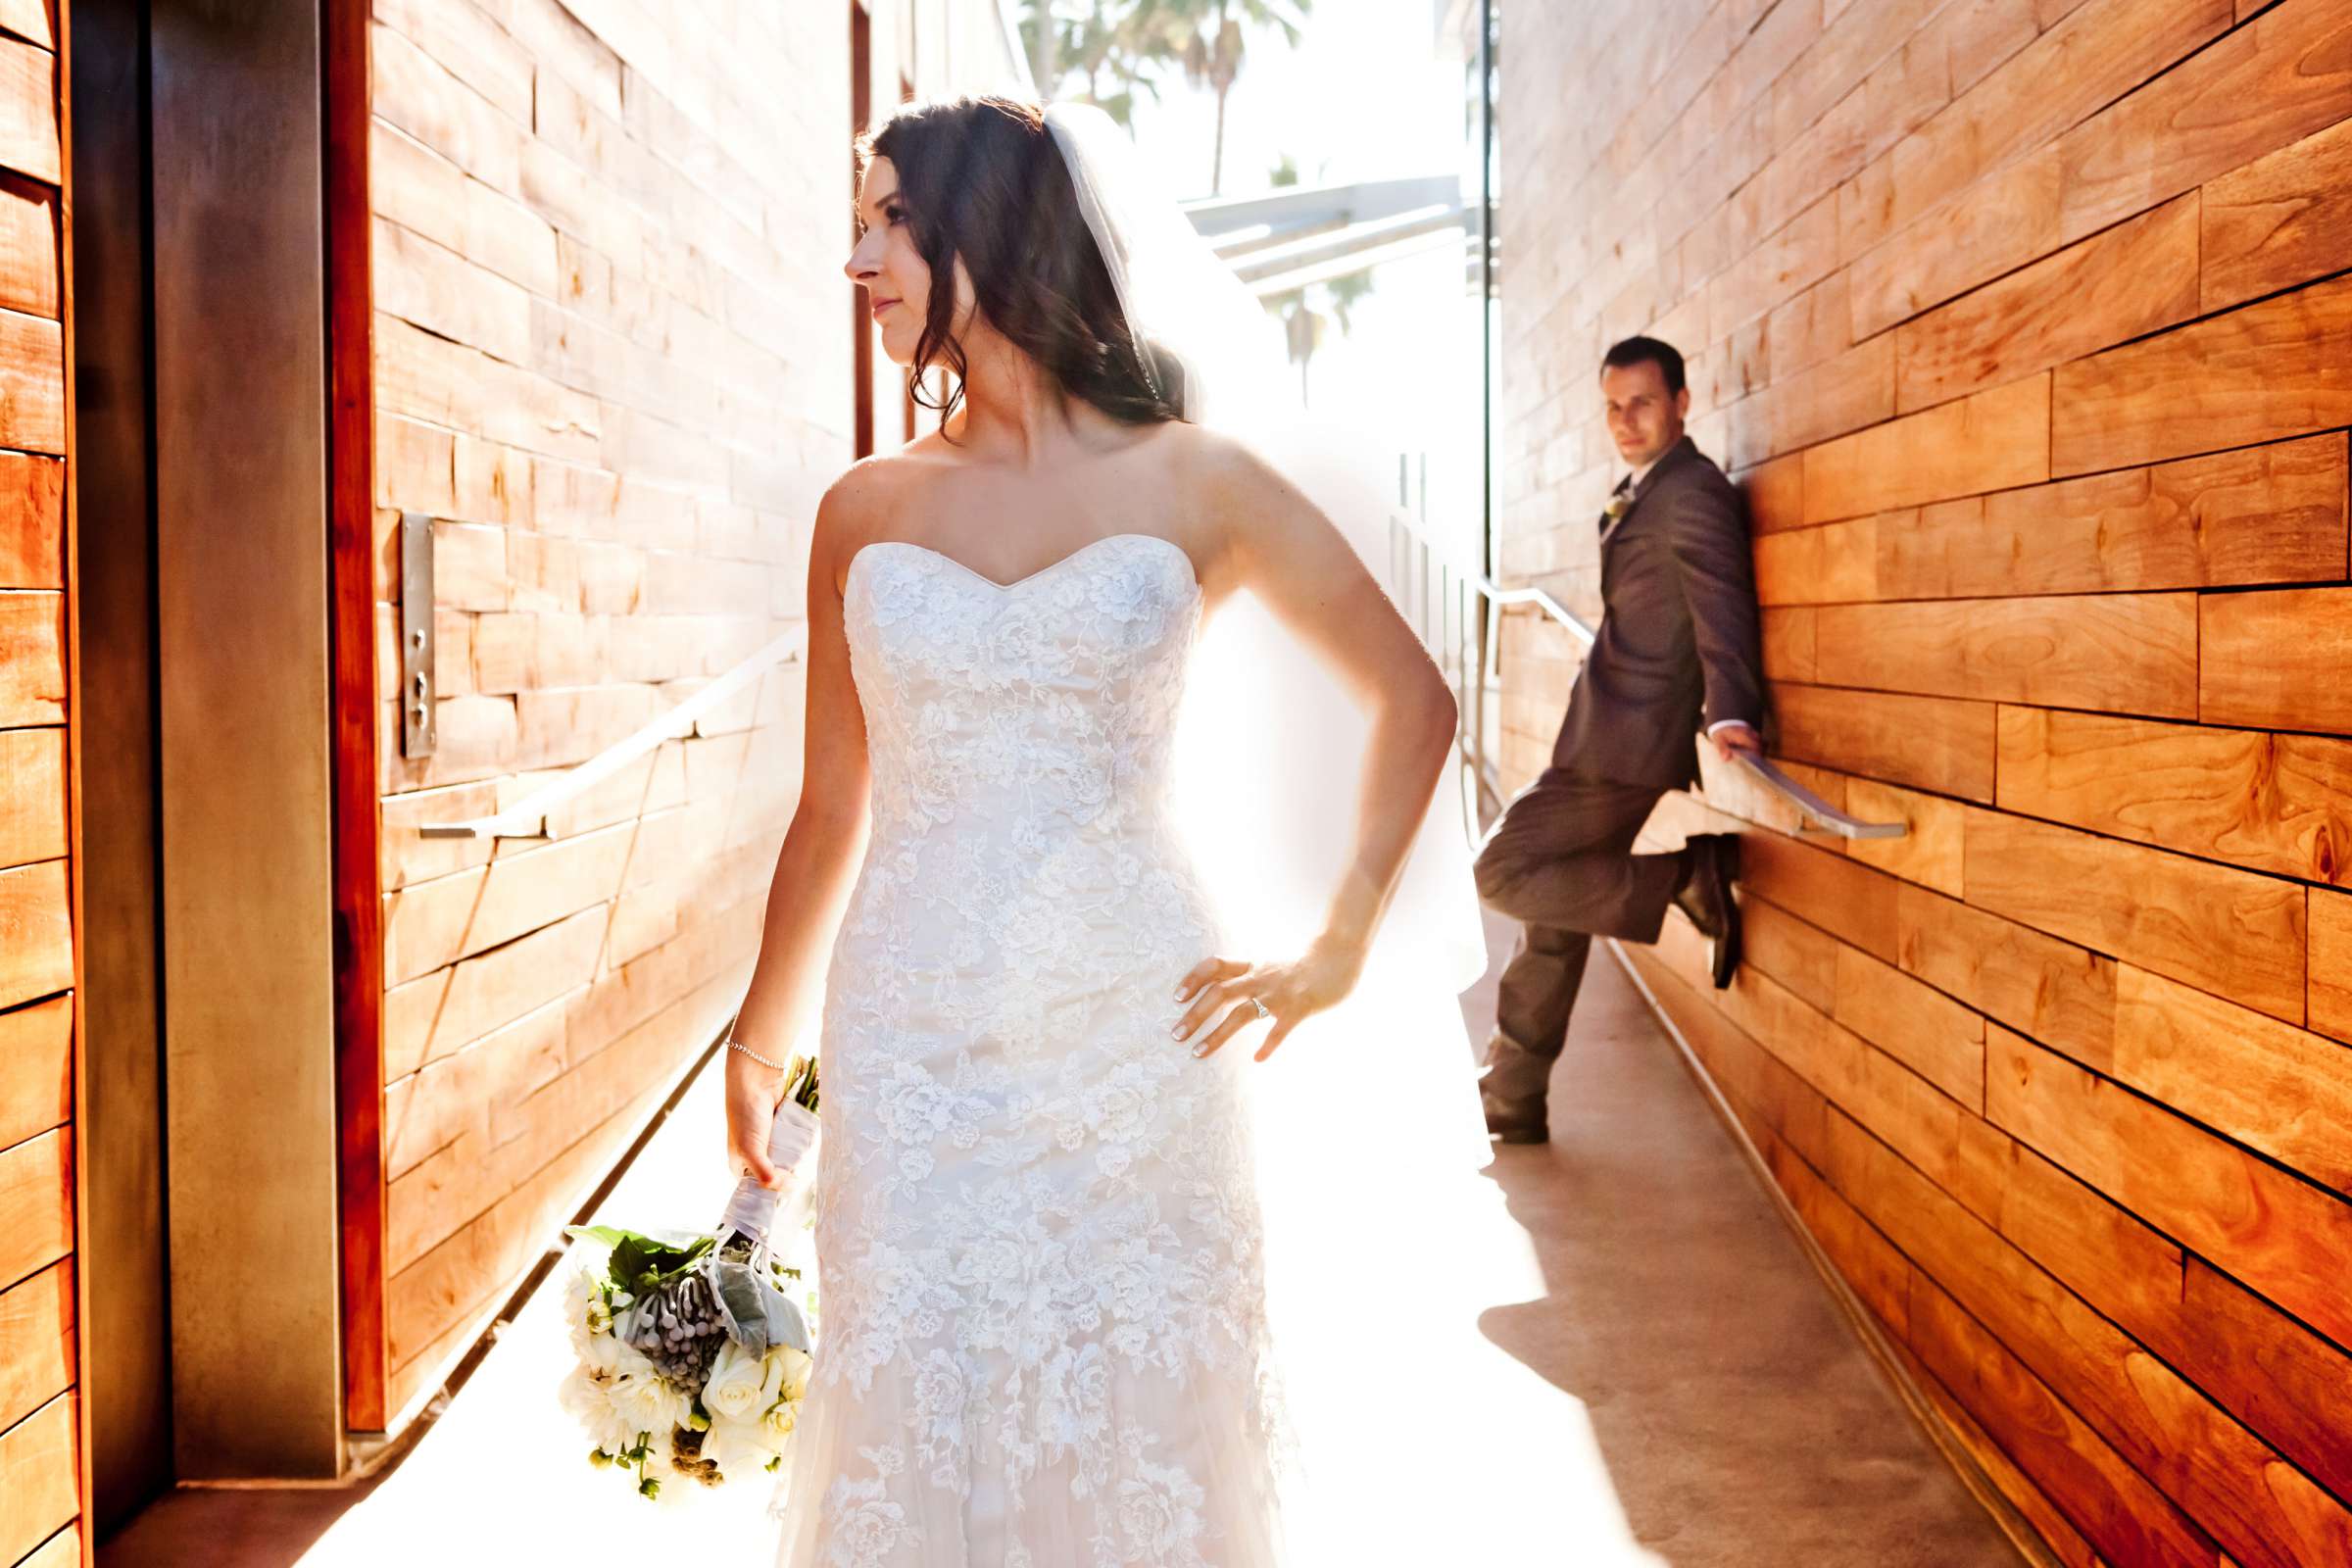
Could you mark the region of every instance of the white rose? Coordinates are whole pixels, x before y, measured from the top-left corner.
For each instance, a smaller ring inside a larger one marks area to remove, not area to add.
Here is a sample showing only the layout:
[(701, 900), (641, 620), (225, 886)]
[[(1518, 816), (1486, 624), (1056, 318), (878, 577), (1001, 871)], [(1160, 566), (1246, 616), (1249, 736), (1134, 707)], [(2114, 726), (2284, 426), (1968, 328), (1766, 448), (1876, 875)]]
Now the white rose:
[(764, 1360), (752, 1354), (730, 1338), (716, 1352), (702, 1392), (702, 1401), (712, 1420), (747, 1421), (757, 1417), (763, 1403)]
[(760, 1420), (737, 1421), (714, 1418), (709, 1431), (704, 1434), (701, 1454), (717, 1465), (722, 1476), (732, 1483), (763, 1469), (778, 1450), (779, 1444), (768, 1437), (764, 1424)]
[(778, 1398), (795, 1401), (805, 1397), (813, 1360), (808, 1352), (786, 1346), (771, 1347), (766, 1358), (769, 1369), (768, 1381), (763, 1391), (770, 1405)]

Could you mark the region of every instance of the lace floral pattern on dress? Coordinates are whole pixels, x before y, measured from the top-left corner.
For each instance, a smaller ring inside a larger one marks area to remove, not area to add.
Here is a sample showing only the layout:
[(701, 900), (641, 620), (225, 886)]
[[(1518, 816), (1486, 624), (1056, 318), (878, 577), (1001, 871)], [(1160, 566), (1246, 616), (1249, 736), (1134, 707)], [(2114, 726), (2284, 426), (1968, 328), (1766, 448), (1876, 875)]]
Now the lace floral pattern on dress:
[(1200, 1060), (1171, 1036), (1174, 980), (1218, 944), (1214, 922), (1177, 838), (1169, 787), (1176, 713), (1200, 612), (1200, 591), (1184, 550), (1152, 534), (1116, 534), (1011, 584), (999, 584), (923, 546), (868, 544), (851, 562), (844, 618), (871, 760), (872, 835), (830, 964), (822, 1033), (824, 1162), (816, 1215), (823, 1337), (790, 1476), (779, 1492), (787, 1568), (906, 1568), (987, 1563), (992, 1568), (1269, 1568), (1275, 1562), (1273, 1490), (1285, 1434), (1271, 1372), (1246, 1112), (1229, 1055)]

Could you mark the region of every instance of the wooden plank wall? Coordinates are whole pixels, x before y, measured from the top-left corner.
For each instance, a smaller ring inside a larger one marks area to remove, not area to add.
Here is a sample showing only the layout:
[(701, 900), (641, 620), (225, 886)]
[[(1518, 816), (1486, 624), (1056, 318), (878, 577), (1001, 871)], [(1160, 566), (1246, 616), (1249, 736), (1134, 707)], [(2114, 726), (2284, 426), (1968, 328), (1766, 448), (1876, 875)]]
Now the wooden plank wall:
[[(1652, 821), (1656, 842), (1710, 824), (1745, 832), (1750, 961), (1730, 993), (1707, 988), (1701, 945), (1680, 918), (1640, 961), (1808, 1221), (1984, 1469), (2069, 1564), (2352, 1563), (2352, 584), (2347, 584), (2346, 463), (2352, 405), (2352, 8), (2324, 0), (1603, 0), (1506, 12), (1502, 564), (1596, 611), (1593, 517), (1614, 475), (1591, 379), (1606, 341), (1650, 328), (1692, 355), (1697, 439), (1746, 482), (1781, 757), (1857, 814), (1907, 820), (1908, 839), (1849, 846), (1791, 836), (1788, 815), (1717, 772)], [(1545, 762), (1576, 653), (1555, 630), (1515, 616), (1504, 661), (1511, 784)]]
[(72, 735), (74, 629), (67, 614), (73, 563), (66, 457), (70, 449), (61, 31), (40, 0), (0, 0), (0, 1563), (61, 1568), (83, 1560), (84, 1436), (76, 1390), (75, 1036), (79, 1013)]
[[(687, 740), (605, 783), (556, 823), (553, 842), (487, 847), (418, 838), (416, 823), (478, 815), (604, 749), (801, 617), (808, 524), (823, 487), (850, 460), (850, 341), (839, 309), (849, 233), (846, 29), (800, 24), (779, 8), (725, 7), (725, 16), (614, 0), (374, 0), (371, 55), (377, 617), (381, 736), (386, 1331), (392, 1416), (431, 1389), (643, 1123), (681, 1064), (715, 1038), (747, 984), (776, 850), (799, 784), (798, 672), (788, 667)], [(403, 758), (399, 707), (397, 520), (402, 509), (435, 517), (438, 752)], [(713, 1129), (713, 1206), (725, 1197)]]

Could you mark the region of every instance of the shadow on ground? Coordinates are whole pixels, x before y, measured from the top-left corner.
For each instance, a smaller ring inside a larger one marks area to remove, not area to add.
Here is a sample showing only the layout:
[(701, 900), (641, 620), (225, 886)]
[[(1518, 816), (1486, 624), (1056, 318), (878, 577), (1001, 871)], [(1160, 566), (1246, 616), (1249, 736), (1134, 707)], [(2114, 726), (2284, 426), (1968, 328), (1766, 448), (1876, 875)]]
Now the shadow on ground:
[[(1292, 1370), (1315, 1378), (1330, 1494), (1373, 1544), (1296, 1565), (1559, 1564), (1579, 1568), (2003, 1568), (2019, 1560), (1886, 1386), (1615, 959), (1599, 955), (1552, 1092), (1554, 1143), (1505, 1150), (1411, 1213), (1350, 1201), (1351, 1174), (1309, 1160), (1285, 1162), (1281, 1177), (1330, 1188), (1317, 1232), (1292, 1247), (1320, 1340), (1372, 1305), (1412, 1331), (1338, 1357), (1294, 1342)], [(350, 1488), (181, 1491), (159, 1501), (99, 1549), (99, 1568), (469, 1568), (473, 1563), (677, 1556), (764, 1564), (771, 1537), (751, 1490), (692, 1520), (649, 1508), (582, 1462), (583, 1443), (553, 1397), (569, 1358), (559, 1317), (559, 1269), (393, 1469)], [(718, 1161), (719, 1074), (699, 1078), (597, 1216), (664, 1223), (715, 1209), (727, 1186)], [(1470, 1041), (1482, 1040), (1493, 1015), (1494, 974), (1463, 998)], [(1511, 928), (1494, 920), (1490, 947), (1507, 953)], [(1382, 1297), (1401, 1277), (1410, 1300)]]
[[(1809, 1568), (2006, 1568), (2021, 1559), (1888, 1388), (1618, 960), (1602, 947), (1594, 953), (1575, 1023), (1551, 1087), (1552, 1143), (1500, 1148), (1487, 1172), (1535, 1249), (1546, 1295), (1483, 1312), (1480, 1326), (1491, 1341), (1582, 1403), (1633, 1538), (1678, 1568), (1742, 1568), (1800, 1563)], [(1475, 1039), (1491, 1027), (1494, 975), (1465, 999)], [(1511, 927), (1491, 915), (1491, 948), (1507, 954)]]
[(167, 1494), (97, 1547), (97, 1568), (296, 1568), (344, 1513), (365, 1500), (374, 1489), (376, 1477), (351, 1485), (309, 1488), (185, 1489)]

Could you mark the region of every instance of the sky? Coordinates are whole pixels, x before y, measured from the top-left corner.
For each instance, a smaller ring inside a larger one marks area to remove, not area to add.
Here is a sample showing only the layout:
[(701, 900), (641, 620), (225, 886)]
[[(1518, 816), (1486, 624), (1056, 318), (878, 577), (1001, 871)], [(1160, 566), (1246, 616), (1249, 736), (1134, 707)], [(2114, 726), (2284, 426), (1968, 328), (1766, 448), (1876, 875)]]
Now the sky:
[[(1251, 34), (1243, 71), (1229, 96), (1223, 195), (1247, 195), (1268, 188), (1270, 171), (1287, 152), (1298, 162), (1303, 179), (1343, 180), (1437, 172), (1454, 168), (1459, 159), (1461, 84), (1459, 65), (1439, 56), (1432, 0), (1317, 0), (1295, 50), (1271, 30)], [(1208, 195), (1216, 104), (1212, 92), (1186, 88), (1178, 72), (1161, 104), (1138, 109), (1139, 141), (1184, 199)]]
[[(1251, 34), (1243, 71), (1229, 95), (1222, 195), (1245, 196), (1270, 189), (1272, 170), (1288, 153), (1305, 183), (1337, 182), (1464, 171), (1462, 65), (1437, 36), (1434, 0), (1315, 0), (1296, 49), (1271, 30)], [(1374, 291), (1352, 308), (1352, 331), (1343, 339), (1333, 327), (1307, 369), (1313, 406), (1386, 435), (1392, 450), (1429, 452), (1433, 513), (1458, 526), (1468, 513), (1469, 540), (1476, 537), (1480, 345), (1476, 302), (1463, 288), (1463, 253), (1449, 247), (1376, 269)], [(1146, 101), (1135, 114), (1139, 148), (1180, 199), (1208, 195), (1215, 118), (1214, 93), (1190, 87), (1172, 71), (1158, 105)]]

